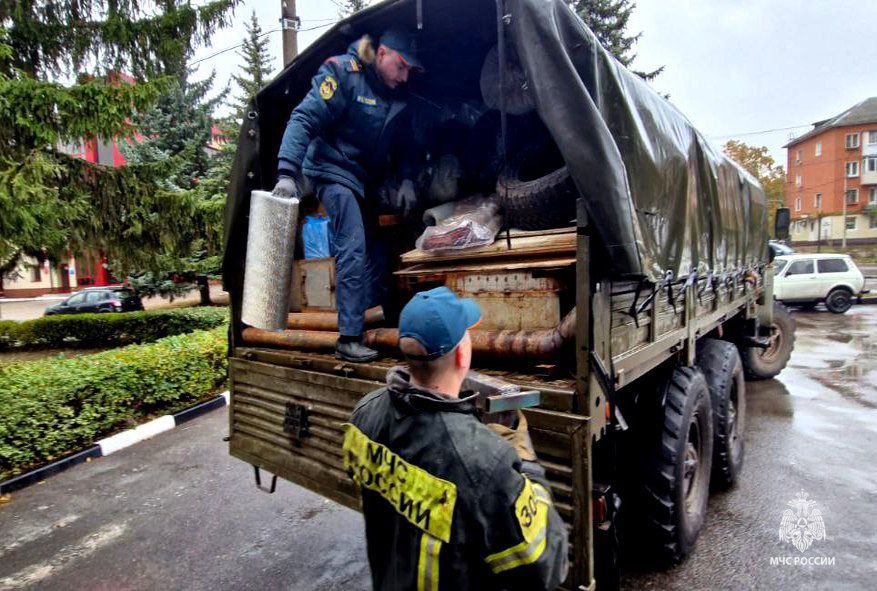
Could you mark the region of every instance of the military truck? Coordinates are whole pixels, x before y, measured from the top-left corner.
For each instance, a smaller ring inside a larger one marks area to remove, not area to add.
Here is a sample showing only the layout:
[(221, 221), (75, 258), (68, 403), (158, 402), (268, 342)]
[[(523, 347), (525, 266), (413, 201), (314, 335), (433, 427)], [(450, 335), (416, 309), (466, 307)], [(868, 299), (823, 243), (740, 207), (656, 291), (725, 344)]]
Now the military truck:
[[(672, 105), (610, 56), (562, 0), (387, 0), (338, 23), (292, 62), (253, 101), (241, 133), (228, 200), (224, 278), (234, 312), (230, 333), (230, 454), (254, 466), (257, 483), (272, 491), (279, 476), (357, 510), (359, 490), (344, 471), (341, 450), (345, 422), (359, 398), (382, 385), (388, 368), (401, 362), (395, 323), (400, 306), (415, 292), (442, 284), (480, 303), (485, 320), (472, 334), (475, 371), (539, 393), (539, 406), (524, 409), (536, 451), (548, 474), (557, 508), (569, 527), (572, 566), (565, 589), (611, 588), (617, 584), (619, 551), (644, 542), (661, 562), (677, 562), (691, 552), (704, 522), (709, 491), (732, 486), (744, 476), (745, 380), (777, 376), (788, 360), (794, 343), (794, 321), (782, 306), (774, 303), (764, 194), (757, 181), (711, 146)], [(288, 116), (307, 91), (318, 66), (364, 34), (376, 35), (390, 27), (415, 29), (426, 73), (411, 80), (412, 136), (424, 148), (427, 170), (452, 153), (461, 165), (459, 192), (495, 191), (504, 206), (503, 229), (494, 243), (479, 248), (425, 252), (413, 247), (421, 222), (406, 220), (382, 226), (396, 248), (390, 250), (389, 304), (368, 313), (365, 343), (384, 352), (383, 360), (366, 364), (341, 363), (333, 356), (337, 327), (333, 260), (295, 257), (287, 330), (272, 333), (241, 323), (250, 192), (271, 189), (276, 179), (278, 147)], [(788, 231), (788, 211), (778, 212), (777, 233)]]

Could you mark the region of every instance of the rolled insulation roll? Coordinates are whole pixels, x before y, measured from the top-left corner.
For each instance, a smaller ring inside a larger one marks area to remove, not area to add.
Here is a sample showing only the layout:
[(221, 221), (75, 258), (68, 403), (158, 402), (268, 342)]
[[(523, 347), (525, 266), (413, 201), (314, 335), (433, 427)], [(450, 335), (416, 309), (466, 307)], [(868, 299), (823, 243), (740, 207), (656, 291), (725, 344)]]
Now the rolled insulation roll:
[(247, 325), (265, 330), (280, 331), (286, 328), (289, 305), (290, 288), (300, 199), (277, 197), (266, 191), (252, 191), (251, 195), (249, 224), (242, 307), (242, 321)]

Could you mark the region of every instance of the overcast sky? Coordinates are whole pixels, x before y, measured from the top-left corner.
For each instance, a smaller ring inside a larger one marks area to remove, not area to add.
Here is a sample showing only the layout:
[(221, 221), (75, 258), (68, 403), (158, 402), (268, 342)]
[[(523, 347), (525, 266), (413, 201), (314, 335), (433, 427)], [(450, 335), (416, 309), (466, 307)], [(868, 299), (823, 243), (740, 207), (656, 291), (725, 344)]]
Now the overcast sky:
[[(656, 90), (666, 94), (702, 133), (719, 145), (732, 138), (768, 147), (781, 165), (787, 163), (783, 146), (792, 135), (804, 133), (812, 122), (834, 116), (877, 92), (877, 0), (637, 0), (629, 31), (643, 33), (637, 47), (636, 69), (647, 70), (663, 65), (666, 70), (652, 83)], [(212, 47), (198, 50), (195, 60), (241, 42), (245, 24), (254, 8), (264, 31), (279, 28), (279, 0), (245, 0), (235, 13), (235, 26), (215, 34)], [(314, 41), (339, 14), (333, 0), (297, 0), (303, 29), (320, 28), (299, 33), (300, 49)], [(199, 64), (205, 74), (214, 67), (222, 84), (241, 63), (235, 52), (227, 52)], [(279, 31), (268, 35), (276, 72), (281, 66), (281, 37)], [(803, 126), (769, 133), (744, 134), (794, 126)]]

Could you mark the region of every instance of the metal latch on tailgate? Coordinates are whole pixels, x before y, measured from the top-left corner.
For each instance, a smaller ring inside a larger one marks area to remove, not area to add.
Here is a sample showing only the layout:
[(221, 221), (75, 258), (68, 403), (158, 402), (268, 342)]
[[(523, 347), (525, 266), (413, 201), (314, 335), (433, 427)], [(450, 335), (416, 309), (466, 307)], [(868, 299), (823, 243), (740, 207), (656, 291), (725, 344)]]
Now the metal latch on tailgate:
[(306, 407), (300, 404), (289, 402), (286, 405), (286, 409), (283, 427), (285, 432), (290, 434), (294, 444), (300, 448), (302, 438), (310, 435), (309, 430), (308, 411)]

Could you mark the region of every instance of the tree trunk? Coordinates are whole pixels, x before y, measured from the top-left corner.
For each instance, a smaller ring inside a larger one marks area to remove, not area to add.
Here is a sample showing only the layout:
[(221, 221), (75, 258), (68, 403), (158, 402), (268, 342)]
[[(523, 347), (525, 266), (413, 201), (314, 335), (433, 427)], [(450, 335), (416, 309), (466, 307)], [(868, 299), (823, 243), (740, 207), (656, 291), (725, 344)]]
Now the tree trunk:
[(200, 305), (204, 306), (208, 306), (212, 305), (212, 301), (210, 295), (210, 289), (208, 281), (208, 277), (205, 275), (197, 275), (197, 281), (198, 285), (200, 294)]

